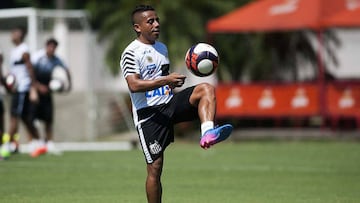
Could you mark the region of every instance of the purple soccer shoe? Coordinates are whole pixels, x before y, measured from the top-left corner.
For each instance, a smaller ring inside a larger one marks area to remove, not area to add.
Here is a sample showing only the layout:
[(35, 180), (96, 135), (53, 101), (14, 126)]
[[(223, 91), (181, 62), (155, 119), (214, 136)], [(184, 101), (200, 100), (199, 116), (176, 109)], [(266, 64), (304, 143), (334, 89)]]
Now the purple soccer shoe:
[(233, 129), (232, 125), (228, 124), (226, 124), (207, 131), (205, 133), (201, 138), (200, 141), (200, 146), (205, 149), (207, 149), (211, 147), (211, 146), (224, 140), (228, 138), (230, 135)]

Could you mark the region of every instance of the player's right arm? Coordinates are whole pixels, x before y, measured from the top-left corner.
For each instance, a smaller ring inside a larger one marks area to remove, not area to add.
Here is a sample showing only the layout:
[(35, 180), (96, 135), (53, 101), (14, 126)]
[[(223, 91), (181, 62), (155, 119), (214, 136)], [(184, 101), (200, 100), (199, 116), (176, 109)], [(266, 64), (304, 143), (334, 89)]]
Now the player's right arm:
[(172, 88), (181, 87), (184, 83), (186, 76), (176, 73), (172, 73), (168, 75), (160, 77), (154, 80), (145, 80), (141, 79), (139, 75), (135, 74), (127, 75), (126, 80), (130, 91), (133, 92), (144, 92), (156, 89), (163, 86), (168, 85)]
[(159, 77), (155, 79), (151, 80), (145, 80), (140, 77), (140, 68), (137, 60), (134, 51), (128, 50), (123, 53), (120, 61), (120, 65), (124, 76), (127, 82), (129, 90), (134, 93), (135, 92), (144, 92), (156, 89), (163, 86), (167, 85), (171, 88), (181, 87), (184, 83), (186, 76), (177, 73), (173, 73)]

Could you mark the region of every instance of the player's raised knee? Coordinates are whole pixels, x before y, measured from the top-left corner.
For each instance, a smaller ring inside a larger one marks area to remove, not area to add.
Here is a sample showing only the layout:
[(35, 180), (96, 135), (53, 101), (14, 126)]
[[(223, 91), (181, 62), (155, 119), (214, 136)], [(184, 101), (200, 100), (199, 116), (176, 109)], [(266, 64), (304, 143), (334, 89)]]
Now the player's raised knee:
[(201, 91), (202, 93), (203, 91), (204, 96), (214, 97), (215, 99), (215, 87), (212, 85), (208, 83), (202, 83), (197, 86), (197, 88), (198, 86)]

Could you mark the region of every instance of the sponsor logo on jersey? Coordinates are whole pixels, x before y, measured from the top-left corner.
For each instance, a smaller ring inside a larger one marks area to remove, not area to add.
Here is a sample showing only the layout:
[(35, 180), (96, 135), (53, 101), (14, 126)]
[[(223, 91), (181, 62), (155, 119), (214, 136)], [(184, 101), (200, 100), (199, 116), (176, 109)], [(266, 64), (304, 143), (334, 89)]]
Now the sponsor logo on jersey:
[(163, 86), (159, 88), (149, 91), (145, 92), (145, 96), (148, 98), (152, 97), (161, 96), (172, 95), (173, 93), (171, 89), (168, 85), (164, 86)]
[(159, 154), (161, 152), (162, 148), (160, 144), (159, 144), (157, 140), (155, 140), (154, 143), (151, 144), (151, 142), (149, 146), (150, 152), (152, 154)]

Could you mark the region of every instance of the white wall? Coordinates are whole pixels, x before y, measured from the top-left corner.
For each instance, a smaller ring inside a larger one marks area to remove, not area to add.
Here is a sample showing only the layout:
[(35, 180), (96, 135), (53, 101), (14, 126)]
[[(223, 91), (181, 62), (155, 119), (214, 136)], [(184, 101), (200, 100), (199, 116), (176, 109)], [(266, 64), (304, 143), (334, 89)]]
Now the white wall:
[[(93, 85), (94, 89), (103, 90), (103, 89), (110, 90), (124, 91), (124, 84), (122, 84), (118, 76), (115, 77), (111, 75), (104, 61), (105, 49), (106, 46), (97, 42), (95, 33), (88, 35), (83, 32), (70, 32), (68, 39), (68, 49), (67, 60), (64, 60), (66, 65), (69, 67), (72, 74), (73, 82), (73, 91), (78, 92), (83, 92), (89, 90), (89, 84)], [(0, 48), (2, 51), (5, 59), (3, 66), (6, 73), (9, 67), (9, 51), (13, 48), (13, 44), (11, 43), (10, 32), (0, 32)], [(47, 38), (52, 36), (51, 33), (46, 33), (39, 36), (38, 47), (43, 48)], [(119, 61), (120, 57), (115, 59), (113, 60)]]
[(340, 47), (334, 47), (340, 64), (336, 68), (333, 64), (329, 65), (328, 70), (338, 78), (355, 78), (360, 79), (360, 29), (335, 29), (336, 33), (339, 38), (341, 43)]
[[(322, 56), (327, 66), (327, 70), (337, 79), (360, 79), (360, 58), (358, 53), (360, 52), (360, 29), (352, 28), (348, 29), (334, 29), (335, 34), (341, 43), (340, 47), (332, 43), (330, 45), (335, 54), (338, 61), (338, 66), (332, 63), (328, 55), (324, 52), (322, 52)], [(300, 76), (300, 80), (312, 79), (316, 77), (317, 73), (317, 70), (314, 70), (308, 62), (302, 62), (298, 69), (298, 75)], [(315, 49), (318, 49), (319, 44), (318, 39), (312, 35), (308, 35)]]

